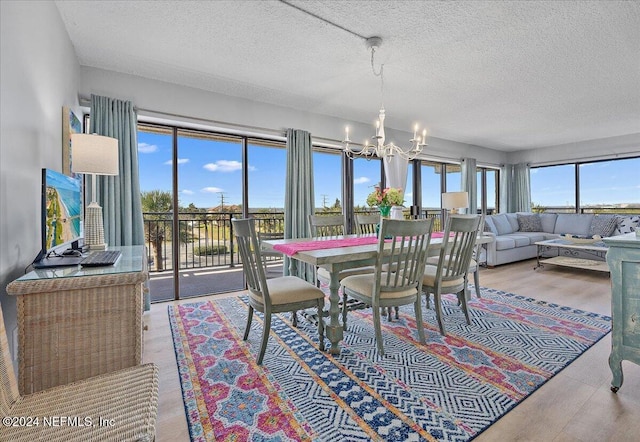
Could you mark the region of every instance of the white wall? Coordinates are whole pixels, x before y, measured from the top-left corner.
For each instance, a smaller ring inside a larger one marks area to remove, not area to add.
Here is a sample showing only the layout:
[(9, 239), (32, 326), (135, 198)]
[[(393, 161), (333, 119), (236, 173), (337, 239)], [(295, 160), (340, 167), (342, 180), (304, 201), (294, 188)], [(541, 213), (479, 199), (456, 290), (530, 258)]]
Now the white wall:
[(508, 163), (515, 164), (527, 162), (533, 165), (539, 165), (556, 164), (572, 162), (578, 159), (586, 160), (609, 159), (621, 158), (640, 155), (640, 133), (628, 135), (573, 143), (523, 151), (510, 153), (507, 158)]
[[(185, 122), (197, 123), (216, 129), (228, 129), (234, 125), (260, 128), (252, 133), (282, 136), (286, 128), (304, 129), (310, 132), (316, 141), (331, 145), (339, 145), (344, 133), (344, 126), (348, 123), (351, 129), (350, 138), (357, 142), (371, 136), (374, 129), (371, 124), (358, 124), (334, 117), (306, 112), (245, 99), (236, 98), (220, 94), (116, 72), (87, 67), (82, 67), (80, 92), (83, 97), (88, 98), (92, 93), (116, 98), (131, 100), (136, 107), (158, 112), (157, 114), (141, 111), (140, 115), (150, 115), (162, 117), (161, 113), (174, 114), (165, 118)], [(479, 163), (499, 165), (505, 161), (506, 153), (447, 140), (431, 138), (427, 150), (430, 157), (440, 159), (459, 160), (464, 157), (476, 157)], [(396, 142), (401, 145), (403, 140), (408, 140), (412, 137), (411, 133), (387, 129), (387, 140)], [(245, 133), (251, 133), (249, 128), (239, 128)]]
[(8, 283), (22, 275), (41, 247), (40, 230), (40, 200), (41, 168), (45, 167), (61, 171), (62, 159), (62, 106), (66, 105), (78, 110), (77, 87), (79, 80), (79, 65), (65, 28), (53, 1), (0, 1), (0, 3), (0, 66), (0, 281), (0, 299), (11, 346), (11, 335), (16, 325), (15, 298), (7, 295), (5, 288)]

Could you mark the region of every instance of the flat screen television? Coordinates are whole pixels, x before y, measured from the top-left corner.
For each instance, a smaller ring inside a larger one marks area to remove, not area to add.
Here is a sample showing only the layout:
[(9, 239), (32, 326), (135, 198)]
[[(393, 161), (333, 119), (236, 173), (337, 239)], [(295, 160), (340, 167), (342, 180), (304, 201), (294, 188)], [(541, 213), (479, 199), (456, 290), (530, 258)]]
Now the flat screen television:
[(78, 249), (83, 235), (83, 212), (82, 183), (79, 178), (68, 176), (50, 169), (42, 168), (41, 214), (41, 234), (42, 242), (40, 255), (36, 260), (42, 259), (52, 254), (69, 248)]

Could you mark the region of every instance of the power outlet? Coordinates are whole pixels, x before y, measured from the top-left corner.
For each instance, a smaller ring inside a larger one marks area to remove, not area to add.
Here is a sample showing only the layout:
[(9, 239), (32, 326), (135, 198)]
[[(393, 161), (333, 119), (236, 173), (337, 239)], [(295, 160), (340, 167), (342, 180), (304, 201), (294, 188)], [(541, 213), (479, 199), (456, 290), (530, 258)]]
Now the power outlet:
[(12, 331), (12, 351), (13, 361), (17, 361), (18, 357), (18, 328), (14, 327)]

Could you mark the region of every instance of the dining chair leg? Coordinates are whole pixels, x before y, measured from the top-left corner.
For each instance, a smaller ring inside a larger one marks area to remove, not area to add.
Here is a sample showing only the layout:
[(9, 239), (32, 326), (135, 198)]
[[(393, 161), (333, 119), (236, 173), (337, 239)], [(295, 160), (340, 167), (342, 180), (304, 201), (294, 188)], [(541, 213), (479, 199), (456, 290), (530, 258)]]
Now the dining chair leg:
[(293, 311), (291, 312), (292, 318), (292, 325), (293, 327), (297, 327), (298, 326), (298, 322), (297, 311)]
[(436, 292), (435, 294), (434, 292), (434, 308), (436, 312), (436, 316), (440, 331), (441, 335), (445, 336), (446, 335), (442, 317), (443, 315), (442, 313), (441, 298), (440, 294)]
[(254, 310), (253, 306), (249, 306), (246, 325), (244, 335), (242, 339), (246, 341), (248, 338), (249, 333), (252, 321)]
[(422, 316), (422, 310), (420, 296), (418, 295), (415, 303), (414, 304), (414, 308), (416, 320), (416, 327), (418, 332), (419, 340), (420, 344), (426, 344), (424, 329), (424, 324)]
[(343, 289), (343, 293), (342, 312), (342, 317), (343, 331), (347, 331), (347, 299), (348, 297), (346, 293), (344, 293), (344, 287)]
[(468, 311), (466, 295), (464, 291), (465, 290), (462, 291), (457, 293), (457, 298), (458, 296), (459, 303), (461, 306), (466, 319), (467, 325), (471, 325), (470, 319)]
[(377, 345), (378, 350), (381, 356), (384, 355), (384, 352), (382, 339), (381, 324), (380, 308), (373, 308), (373, 317), (375, 332), (375, 337)]
[(430, 309), (430, 293), (426, 292), (425, 291), (426, 299), (426, 308), (429, 309)]
[(323, 300), (319, 300), (317, 309), (318, 321), (319, 346), (319, 351), (324, 351), (325, 348), (324, 343), (324, 302)]
[(479, 279), (479, 269), (476, 269), (475, 273), (474, 271), (474, 282), (475, 286), (476, 294), (478, 298), (481, 298), (480, 284)]
[(262, 365), (262, 363), (266, 348), (270, 332), (271, 320), (271, 312), (265, 312), (264, 317), (263, 329), (263, 333), (257, 362), (258, 365)]

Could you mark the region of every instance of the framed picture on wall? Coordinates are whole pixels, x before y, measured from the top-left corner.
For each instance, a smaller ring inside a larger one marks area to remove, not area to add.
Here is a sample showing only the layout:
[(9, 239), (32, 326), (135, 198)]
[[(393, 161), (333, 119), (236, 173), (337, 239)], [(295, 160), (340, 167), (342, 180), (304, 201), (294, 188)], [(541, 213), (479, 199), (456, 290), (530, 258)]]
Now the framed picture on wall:
[(82, 122), (67, 105), (62, 108), (62, 173), (66, 175), (73, 176), (71, 169), (72, 152), (71, 151), (71, 134), (78, 133), (82, 133)]

